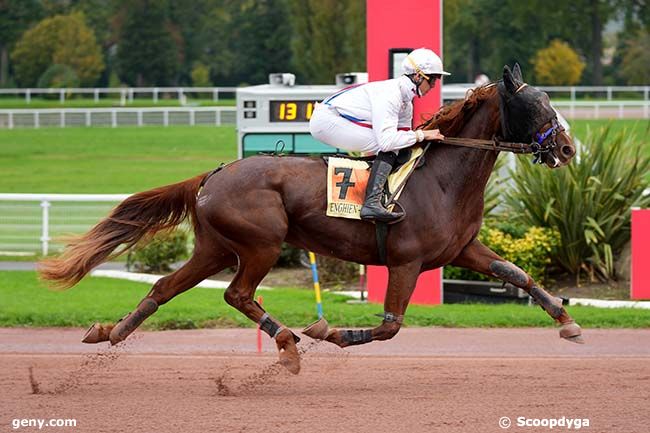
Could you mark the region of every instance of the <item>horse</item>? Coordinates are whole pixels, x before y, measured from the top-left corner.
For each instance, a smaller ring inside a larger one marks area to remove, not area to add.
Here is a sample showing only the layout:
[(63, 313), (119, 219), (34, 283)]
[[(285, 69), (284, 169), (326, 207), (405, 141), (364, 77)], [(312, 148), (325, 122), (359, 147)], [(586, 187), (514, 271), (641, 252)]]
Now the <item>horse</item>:
[[(224, 294), (225, 301), (256, 323), (275, 340), (279, 353), (279, 362), (295, 375), (300, 371), (300, 359), (296, 344), (300, 338), (266, 312), (254, 299), (255, 289), (279, 258), (282, 242), (323, 255), (368, 265), (386, 264), (389, 275), (382, 323), (373, 329), (355, 330), (330, 329), (322, 320), (304, 329), (305, 334), (343, 347), (390, 339), (398, 333), (418, 277), (422, 272), (450, 264), (498, 278), (525, 290), (558, 323), (560, 336), (572, 342), (583, 343), (581, 330), (562, 305), (561, 301), (545, 291), (523, 270), (494, 253), (477, 239), (483, 216), (484, 191), (498, 155), (497, 150), (457, 147), (433, 142), (424, 156), (424, 166), (414, 171), (403, 191), (399, 204), (410, 212), (401, 223), (388, 226), (385, 248), (385, 264), (380, 256), (374, 223), (326, 216), (326, 165), (321, 157), (259, 155), (235, 161), (210, 174), (206, 173), (178, 183), (134, 194), (123, 201), (105, 218), (84, 235), (72, 240), (60, 257), (43, 260), (39, 267), (41, 278), (54, 285), (66, 288), (78, 283), (93, 267), (125, 251), (145, 236), (176, 226), (189, 217), (195, 236), (195, 246), (191, 257), (181, 268), (157, 281), (135, 309), (113, 325), (92, 325), (82, 340), (87, 343), (107, 341), (115, 345), (128, 337), (143, 321), (171, 299), (224, 269), (237, 266), (236, 274)], [(439, 128), (445, 136), (467, 138), (493, 138), (530, 143), (537, 137), (546, 146), (540, 162), (551, 168), (567, 165), (576, 152), (570, 136), (557, 123), (557, 116), (546, 93), (524, 83), (519, 65), (504, 66), (502, 80), (476, 89), (465, 99), (446, 106), (424, 124), (423, 128)]]

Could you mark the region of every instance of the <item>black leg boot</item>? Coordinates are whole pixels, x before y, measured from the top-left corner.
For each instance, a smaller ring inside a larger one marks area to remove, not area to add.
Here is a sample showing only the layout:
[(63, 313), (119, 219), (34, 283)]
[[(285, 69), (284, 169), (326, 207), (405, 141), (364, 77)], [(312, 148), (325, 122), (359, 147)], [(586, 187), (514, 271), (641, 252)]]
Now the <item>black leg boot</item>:
[(384, 187), (391, 172), (396, 159), (395, 153), (391, 152), (380, 152), (377, 156), (372, 166), (370, 175), (367, 186), (365, 201), (360, 213), (361, 219), (367, 221), (377, 221), (390, 224), (399, 221), (403, 216), (403, 212), (389, 212), (383, 205), (381, 201)]

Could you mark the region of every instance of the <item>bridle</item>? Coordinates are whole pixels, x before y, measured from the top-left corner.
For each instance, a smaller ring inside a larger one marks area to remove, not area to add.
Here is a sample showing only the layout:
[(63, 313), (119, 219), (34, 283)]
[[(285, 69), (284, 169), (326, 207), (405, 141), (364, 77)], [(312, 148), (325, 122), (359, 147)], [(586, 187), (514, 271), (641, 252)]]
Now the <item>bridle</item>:
[[(528, 143), (501, 141), (498, 137), (494, 136), (491, 140), (453, 137), (446, 137), (442, 140), (438, 140), (439, 143), (457, 146), (475, 148), (486, 150), (492, 150), (496, 153), (502, 151), (518, 154), (532, 154), (534, 158), (532, 162), (542, 164), (544, 161), (544, 156), (553, 158), (554, 168), (562, 164), (554, 152), (558, 145), (556, 140), (558, 135), (566, 129), (558, 122), (557, 114), (542, 126), (539, 131), (533, 134), (533, 141)], [(516, 94), (528, 85), (525, 82), (516, 89), (515, 94)], [(434, 120), (433, 118), (421, 125), (418, 129), (428, 126)]]
[(557, 121), (557, 114), (552, 119), (543, 126), (542, 129), (550, 123), (550, 126), (543, 132), (537, 132), (534, 136), (533, 142), (531, 143), (532, 153), (534, 157), (533, 163), (537, 163), (542, 164), (543, 162), (542, 155), (550, 155), (553, 159), (555, 168), (561, 164), (561, 163), (553, 151), (558, 145), (556, 139), (557, 135), (565, 130), (563, 126)]

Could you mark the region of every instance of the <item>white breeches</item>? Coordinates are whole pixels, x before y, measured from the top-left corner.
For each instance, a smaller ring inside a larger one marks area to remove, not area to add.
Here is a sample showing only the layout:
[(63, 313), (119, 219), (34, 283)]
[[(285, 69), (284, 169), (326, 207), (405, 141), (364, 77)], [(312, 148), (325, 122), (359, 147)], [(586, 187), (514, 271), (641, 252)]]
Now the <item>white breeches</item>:
[(340, 116), (336, 109), (324, 104), (317, 104), (311, 117), (309, 125), (312, 136), (318, 140), (331, 146), (350, 151), (365, 152), (373, 154), (377, 154), (380, 150), (375, 134), (372, 128), (367, 128), (356, 124)]

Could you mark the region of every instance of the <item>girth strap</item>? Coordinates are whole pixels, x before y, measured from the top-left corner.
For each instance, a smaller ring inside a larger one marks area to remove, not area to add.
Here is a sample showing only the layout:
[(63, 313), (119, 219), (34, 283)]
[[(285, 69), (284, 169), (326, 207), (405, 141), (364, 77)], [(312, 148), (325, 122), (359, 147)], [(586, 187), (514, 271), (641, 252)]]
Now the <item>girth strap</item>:
[(381, 222), (375, 222), (377, 246), (379, 259), (379, 263), (383, 265), (387, 264), (387, 252), (386, 243), (388, 228), (388, 224)]

